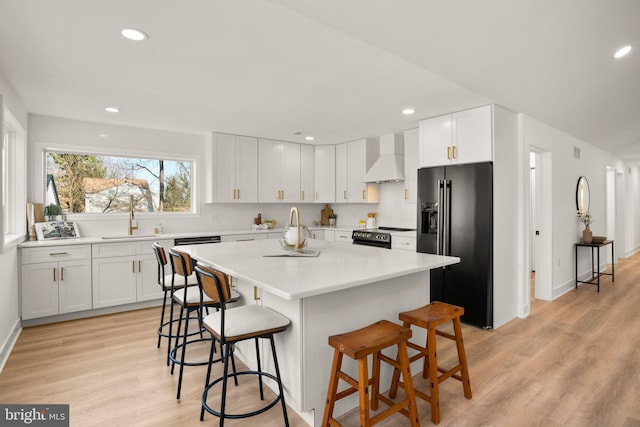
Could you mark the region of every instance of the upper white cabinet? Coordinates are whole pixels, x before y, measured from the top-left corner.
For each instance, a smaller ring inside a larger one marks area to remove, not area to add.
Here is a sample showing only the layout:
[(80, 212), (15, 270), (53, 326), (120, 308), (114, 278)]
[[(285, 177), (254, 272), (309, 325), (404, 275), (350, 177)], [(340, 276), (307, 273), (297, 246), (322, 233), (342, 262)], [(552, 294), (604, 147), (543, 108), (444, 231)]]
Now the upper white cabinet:
[(403, 193), (403, 199), (405, 203), (413, 204), (417, 203), (417, 176), (419, 147), (419, 130), (417, 128), (404, 131), (404, 167), (405, 177)]
[(258, 201), (258, 179), (257, 175), (258, 167), (258, 142), (257, 138), (226, 134), (214, 133), (213, 138), (213, 159), (212, 163), (214, 184), (212, 202), (242, 202), (249, 203)]
[(458, 163), (472, 163), (492, 161), (493, 124), (492, 115), (492, 105), (481, 107), (423, 120), (419, 123), (419, 167), (437, 166)]
[(22, 271), (21, 282), (22, 310), (21, 315), (24, 320), (91, 309), (92, 305), (91, 270), (91, 245), (75, 245), (73, 246), (22, 249)]
[(300, 147), (300, 202), (314, 202), (315, 198), (314, 191), (315, 193), (315, 151), (313, 145), (303, 144)]
[(301, 198), (300, 189), (300, 144), (271, 140), (260, 139), (259, 144), (259, 166), (258, 164), (259, 191), (258, 202), (300, 202)]
[(336, 199), (336, 145), (319, 145), (314, 147), (315, 153), (315, 196), (314, 201), (320, 203), (333, 203)]
[(358, 140), (336, 145), (336, 202), (351, 203), (378, 203), (379, 199), (378, 184), (373, 184), (363, 183), (362, 180), (379, 155), (379, 146), (377, 141), (368, 139)]

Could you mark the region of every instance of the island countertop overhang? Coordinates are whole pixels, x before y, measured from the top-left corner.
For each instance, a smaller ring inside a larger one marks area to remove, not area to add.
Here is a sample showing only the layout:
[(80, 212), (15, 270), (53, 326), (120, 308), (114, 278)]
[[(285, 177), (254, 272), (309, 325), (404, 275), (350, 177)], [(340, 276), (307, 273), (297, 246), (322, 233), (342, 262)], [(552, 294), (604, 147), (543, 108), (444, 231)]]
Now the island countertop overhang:
[(311, 297), (426, 271), (461, 262), (458, 257), (454, 257), (420, 253), (314, 240), (309, 240), (308, 249), (321, 251), (319, 257), (264, 257), (282, 251), (278, 240), (258, 240), (256, 241), (181, 246), (175, 249), (187, 252), (200, 263), (214, 267), (236, 278), (246, 280), (263, 290), (286, 300), (293, 300)]

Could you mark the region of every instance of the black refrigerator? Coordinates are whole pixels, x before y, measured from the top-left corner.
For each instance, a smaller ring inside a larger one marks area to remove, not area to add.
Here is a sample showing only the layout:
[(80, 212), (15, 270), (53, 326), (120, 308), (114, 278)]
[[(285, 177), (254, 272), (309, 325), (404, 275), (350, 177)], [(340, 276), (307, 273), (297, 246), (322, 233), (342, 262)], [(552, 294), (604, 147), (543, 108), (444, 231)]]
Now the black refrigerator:
[(456, 256), (461, 259), (460, 263), (431, 271), (430, 283), (431, 301), (441, 301), (464, 307), (465, 313), (461, 319), (466, 323), (485, 328), (493, 328), (493, 172), (492, 163), (481, 163), (424, 168), (418, 169), (418, 197), (417, 252)]

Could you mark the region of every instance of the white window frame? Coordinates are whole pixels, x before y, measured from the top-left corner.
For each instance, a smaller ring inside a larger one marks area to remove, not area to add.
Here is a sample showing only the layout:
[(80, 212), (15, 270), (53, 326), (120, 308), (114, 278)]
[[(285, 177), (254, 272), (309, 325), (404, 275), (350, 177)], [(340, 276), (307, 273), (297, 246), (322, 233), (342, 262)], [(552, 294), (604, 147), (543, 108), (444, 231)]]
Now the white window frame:
[(2, 205), (2, 220), (0, 224), (0, 229), (2, 237), (2, 244), (1, 249), (5, 251), (26, 240), (27, 232), (26, 228), (27, 156), (27, 144), (26, 131), (15, 117), (4, 105), (0, 121), (2, 125), (2, 161), (0, 165), (0, 190)]
[[(175, 153), (157, 152), (151, 154), (142, 150), (129, 150), (123, 149), (113, 150), (102, 148), (98, 150), (87, 146), (82, 146), (63, 144), (54, 144), (38, 143), (36, 148), (41, 154), (40, 171), (41, 169), (40, 190), (42, 194), (42, 200), (46, 200), (46, 152), (56, 152), (71, 153), (85, 155), (98, 155), (124, 157), (172, 160), (181, 160), (191, 162), (192, 173), (191, 184), (191, 210), (187, 212), (136, 212), (136, 217), (140, 218), (155, 219), (169, 219), (200, 216), (198, 194), (198, 166), (200, 162), (200, 157), (196, 155), (186, 156)], [(76, 221), (109, 220), (128, 216), (128, 213), (66, 213), (67, 219)]]

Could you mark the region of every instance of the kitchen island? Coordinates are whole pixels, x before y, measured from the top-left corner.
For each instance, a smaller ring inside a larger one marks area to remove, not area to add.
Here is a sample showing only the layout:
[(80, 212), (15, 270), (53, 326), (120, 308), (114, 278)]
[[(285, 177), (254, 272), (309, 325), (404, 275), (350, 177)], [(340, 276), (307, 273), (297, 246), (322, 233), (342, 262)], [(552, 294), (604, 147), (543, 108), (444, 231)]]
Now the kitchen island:
[[(311, 240), (307, 249), (321, 251), (318, 257), (276, 257), (270, 256), (284, 253), (277, 240), (256, 241), (186, 246), (176, 248), (187, 252), (200, 263), (212, 266), (232, 276), (233, 285), (242, 296), (241, 303), (255, 303), (269, 307), (290, 318), (292, 323), (288, 331), (276, 336), (277, 351), (288, 405), (301, 415), (311, 425), (320, 425), (322, 417), (333, 353), (327, 342), (329, 336), (359, 328), (382, 319), (398, 322), (398, 313), (429, 303), (429, 270), (457, 263), (459, 258), (355, 245), (348, 245)], [(251, 342), (237, 348), (236, 353), (245, 364), (255, 368), (255, 351)], [(340, 414), (358, 405), (357, 396), (353, 395), (336, 404), (335, 415)], [(381, 377), (382, 388), (388, 387), (390, 380), (390, 370), (386, 368)], [(262, 351), (263, 367), (272, 370), (269, 352)], [(356, 363), (344, 363), (346, 371), (356, 376)], [(426, 338), (418, 331), (414, 331), (415, 340), (422, 341)], [(414, 374), (422, 370), (419, 363), (411, 367)]]

